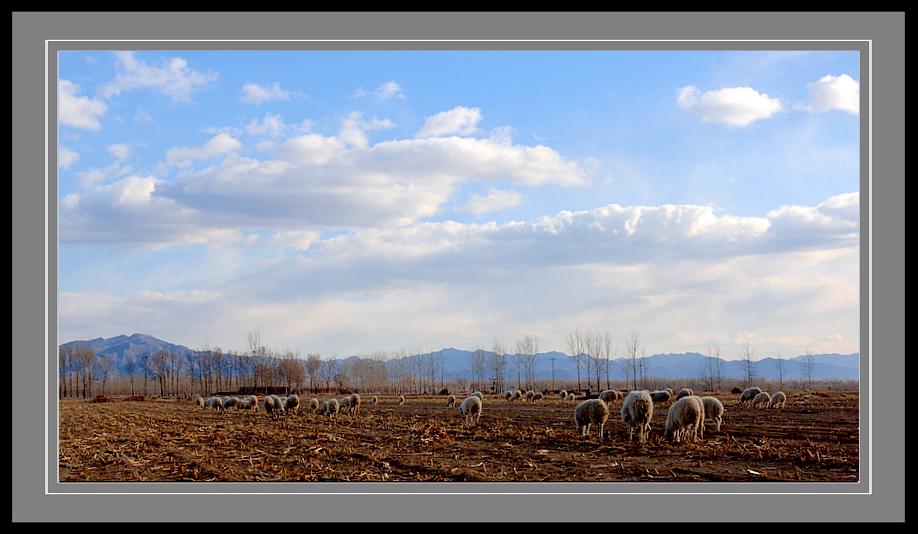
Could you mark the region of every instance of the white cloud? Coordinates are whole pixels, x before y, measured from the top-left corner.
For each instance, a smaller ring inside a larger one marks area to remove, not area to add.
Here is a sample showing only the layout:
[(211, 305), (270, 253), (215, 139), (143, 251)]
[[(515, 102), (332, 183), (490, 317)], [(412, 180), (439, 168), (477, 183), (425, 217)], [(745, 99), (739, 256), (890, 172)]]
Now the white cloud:
[(485, 213), (503, 210), (504, 209), (517, 206), (522, 203), (522, 196), (519, 192), (502, 190), (491, 188), (486, 195), (472, 194), (465, 206), (465, 210), (476, 215), (481, 215)]
[(110, 154), (119, 160), (123, 160), (127, 159), (130, 155), (132, 151), (132, 147), (127, 144), (113, 144), (109, 145), (107, 149)]
[(815, 112), (824, 112), (832, 110), (839, 110), (858, 115), (860, 102), (859, 89), (859, 82), (845, 73), (838, 76), (827, 75), (814, 82), (806, 84), (810, 99), (805, 108)]
[(260, 105), (266, 102), (273, 101), (288, 101), (295, 97), (302, 96), (300, 93), (290, 91), (282, 88), (278, 82), (274, 82), (272, 86), (263, 86), (256, 83), (246, 83), (242, 88), (242, 100), (245, 102)]
[(394, 81), (387, 81), (379, 86), (374, 93), (382, 100), (397, 99), (403, 100), (407, 98), (404, 94), (399, 84)]
[(79, 161), (80, 157), (79, 153), (62, 145), (58, 148), (58, 168), (66, 170)]
[(221, 155), (228, 154), (242, 149), (242, 145), (239, 140), (226, 133), (221, 133), (208, 140), (205, 144), (200, 147), (186, 146), (170, 148), (165, 155), (168, 163), (179, 165), (186, 165), (190, 164), (191, 160), (206, 159)]
[(379, 85), (372, 93), (362, 88), (358, 88), (351, 96), (351, 98), (364, 98), (371, 95), (375, 97), (378, 100), (383, 101), (395, 99), (404, 100), (407, 98), (399, 84), (394, 81), (388, 81)]
[(703, 121), (724, 124), (735, 127), (745, 127), (756, 121), (766, 119), (782, 110), (782, 105), (779, 99), (770, 97), (749, 87), (733, 87), (703, 92), (693, 86), (687, 86), (679, 89), (677, 93), (677, 103), (681, 108), (693, 110), (700, 115)]
[(218, 74), (214, 72), (202, 72), (191, 69), (186, 60), (175, 56), (164, 62), (159, 66), (150, 65), (139, 59), (130, 51), (115, 52), (117, 74), (114, 79), (102, 88), (101, 95), (107, 98), (119, 95), (123, 92), (138, 89), (152, 89), (179, 102), (189, 102), (192, 94), (197, 89), (205, 87), (219, 78)]
[(367, 121), (362, 119), (362, 113), (354, 111), (343, 119), (338, 138), (348, 145), (358, 148), (367, 148), (369, 141), (365, 131), (370, 130), (387, 129), (393, 127), (394, 123), (388, 119), (374, 119)]
[(79, 91), (79, 86), (67, 80), (61, 79), (58, 84), (58, 119), (61, 124), (73, 127), (96, 131), (102, 128), (99, 119), (107, 112), (107, 106), (103, 101), (78, 95)]
[(123, 176), (131, 172), (132, 168), (131, 165), (123, 166), (117, 161), (104, 168), (94, 168), (78, 172), (77, 176), (81, 183), (85, 187), (91, 187), (109, 179)]
[(470, 108), (459, 106), (450, 110), (438, 113), (427, 118), (422, 128), (415, 136), (419, 138), (449, 135), (471, 135), (479, 131), (476, 125), (482, 118), (481, 110), (478, 108)]
[(136, 112), (134, 119), (135, 122), (148, 124), (154, 122), (153, 116), (146, 110), (141, 109)]

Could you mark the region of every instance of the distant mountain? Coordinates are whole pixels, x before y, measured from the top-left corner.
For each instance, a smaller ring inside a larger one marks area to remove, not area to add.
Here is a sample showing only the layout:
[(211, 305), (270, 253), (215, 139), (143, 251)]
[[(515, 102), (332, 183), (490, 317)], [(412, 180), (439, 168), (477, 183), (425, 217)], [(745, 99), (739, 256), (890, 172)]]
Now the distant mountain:
[[(130, 336), (74, 341), (61, 345), (65, 349), (78, 346), (90, 346), (99, 356), (111, 356), (118, 372), (123, 372), (124, 360), (127, 355), (154, 354), (160, 350), (175, 352), (183, 356), (193, 351), (187, 347), (166, 342), (145, 334), (134, 334)], [(663, 379), (701, 378), (710, 358), (697, 352), (675, 354), (659, 354), (646, 357), (647, 376)], [(814, 369), (813, 378), (817, 380), (858, 380), (860, 360), (858, 353), (844, 355), (838, 354), (825, 354), (813, 355)], [(449, 347), (434, 352), (409, 356), (408, 361), (433, 357), (438, 363), (442, 363), (442, 376), (445, 381), (471, 378), (471, 351)], [(555, 381), (577, 380), (577, 369), (574, 357), (561, 352), (553, 351), (538, 354), (535, 369), (536, 379), (549, 380), (554, 376)], [(754, 369), (757, 377), (764, 380), (778, 380), (778, 359), (768, 357), (754, 362)], [(804, 355), (783, 360), (785, 381), (802, 379)], [(745, 377), (745, 363), (737, 360), (722, 360), (721, 367), (722, 376), (726, 379), (741, 379)], [(625, 378), (628, 362), (622, 359), (615, 359), (611, 373), (612, 378), (616, 380)], [(507, 355), (506, 376), (512, 383), (516, 378), (516, 368), (513, 355)], [(345, 365), (357, 360), (357, 355), (341, 359), (341, 364)], [(482, 351), (486, 362), (494, 355), (492, 351)], [(390, 359), (386, 365), (394, 365)]]

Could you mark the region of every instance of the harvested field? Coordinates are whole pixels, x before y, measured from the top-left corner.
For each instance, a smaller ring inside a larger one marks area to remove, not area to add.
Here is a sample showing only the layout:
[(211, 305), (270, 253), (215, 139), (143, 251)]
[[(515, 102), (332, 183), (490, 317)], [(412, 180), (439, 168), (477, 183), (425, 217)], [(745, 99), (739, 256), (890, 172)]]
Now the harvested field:
[(574, 404), (551, 396), (537, 402), (506, 402), (502, 397), (487, 395), (479, 426), (466, 429), (456, 409), (447, 409), (444, 396), (409, 396), (405, 406), (397, 406), (395, 396), (380, 395), (380, 405), (374, 409), (365, 400), (359, 417), (340, 414), (336, 425), (315, 414), (290, 415), (276, 420), (264, 413), (203, 411), (190, 400), (121, 401), (100, 403), (77, 400), (60, 401), (59, 479), (63, 481), (604, 481), (858, 481), (858, 396), (856, 392), (788, 392), (787, 408), (780, 410), (758, 410), (737, 406), (737, 395), (716, 393), (726, 407), (721, 433), (707, 422), (702, 442), (674, 444), (662, 440), (667, 406), (655, 406), (650, 442), (642, 446), (628, 440), (628, 430), (619, 417), (621, 401), (612, 406), (604, 442), (600, 443), (597, 428), (582, 438), (573, 423)]

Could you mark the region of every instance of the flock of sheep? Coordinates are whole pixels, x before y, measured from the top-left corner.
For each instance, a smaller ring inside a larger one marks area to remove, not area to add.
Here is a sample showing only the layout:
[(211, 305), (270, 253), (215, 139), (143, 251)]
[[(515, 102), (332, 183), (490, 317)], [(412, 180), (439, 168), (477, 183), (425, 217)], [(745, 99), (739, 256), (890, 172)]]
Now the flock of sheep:
[[(683, 388), (677, 394), (670, 388), (653, 391), (641, 390), (624, 393), (614, 390), (602, 390), (596, 398), (592, 398), (592, 389), (586, 388), (585, 399), (574, 407), (574, 419), (581, 436), (588, 435), (592, 426), (599, 426), (600, 441), (604, 438), (604, 429), (610, 414), (610, 407), (622, 399), (620, 414), (623, 422), (629, 426), (629, 441), (637, 429), (639, 442), (644, 444), (649, 436), (654, 407), (670, 402), (663, 437), (674, 442), (703, 439), (704, 421), (711, 420), (719, 433), (723, 421), (724, 407), (720, 400), (711, 396), (699, 397), (689, 388)], [(287, 396), (268, 395), (262, 400), (265, 413), (276, 417), (281, 414), (306, 412), (321, 415), (337, 423), (337, 414), (342, 413), (359, 415), (362, 400), (359, 394), (355, 393), (339, 399), (333, 398), (320, 402), (316, 397), (301, 405), (299, 397), (295, 394)], [(259, 406), (258, 397), (252, 395), (244, 397), (197, 397), (195, 403), (203, 409), (210, 408), (218, 412), (234, 407), (239, 410), (257, 411)], [(457, 408), (467, 426), (478, 425), (482, 411), (484, 396), (480, 391), (475, 391), (459, 403), (454, 395), (447, 395), (447, 408)], [(787, 396), (781, 390), (771, 395), (757, 387), (750, 387), (740, 393), (739, 405), (750, 403), (753, 408), (784, 408)], [(504, 397), (509, 403), (519, 399), (535, 402), (543, 398), (543, 393), (530, 390), (524, 393), (517, 389), (506, 392)], [(572, 392), (561, 390), (560, 395), (561, 401), (574, 401), (579, 398)], [(406, 401), (404, 396), (398, 395), (397, 405), (404, 405)], [(373, 408), (379, 405), (378, 397), (373, 396), (371, 402)]]

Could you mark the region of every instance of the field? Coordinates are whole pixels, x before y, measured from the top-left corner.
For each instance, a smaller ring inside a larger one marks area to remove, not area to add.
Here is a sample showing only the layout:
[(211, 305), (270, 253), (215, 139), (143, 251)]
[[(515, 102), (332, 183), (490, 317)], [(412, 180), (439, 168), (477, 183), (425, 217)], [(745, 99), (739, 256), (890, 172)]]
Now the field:
[(410, 396), (404, 406), (397, 406), (393, 396), (381, 396), (377, 409), (367, 406), (367, 394), (360, 416), (340, 415), (337, 425), (317, 415), (291, 415), (276, 421), (264, 413), (204, 412), (187, 400), (118, 401), (98, 404), (80, 400), (60, 400), (59, 480), (63, 481), (639, 481), (858, 481), (858, 393), (827, 391), (789, 392), (787, 407), (782, 410), (755, 410), (737, 405), (737, 395), (715, 393), (725, 404), (724, 425), (719, 433), (707, 422), (703, 442), (672, 444), (663, 439), (666, 406), (655, 408), (650, 441), (644, 445), (628, 441), (628, 430), (619, 417), (620, 401), (612, 408), (604, 442), (595, 430), (581, 438), (572, 423), (574, 404), (550, 397), (534, 403), (508, 402), (496, 396), (487, 396), (479, 426), (466, 429), (456, 409), (448, 409), (443, 397)]

